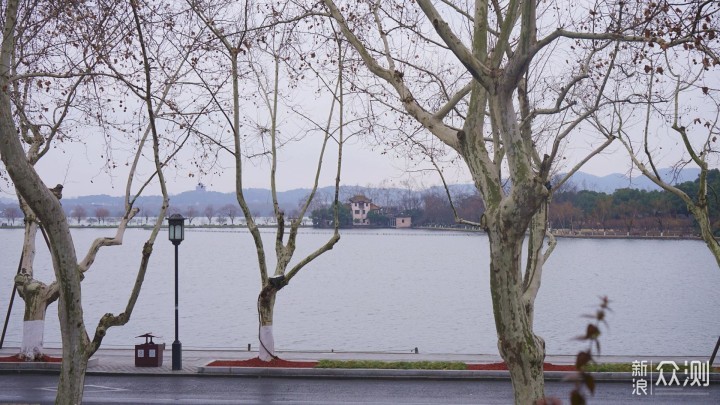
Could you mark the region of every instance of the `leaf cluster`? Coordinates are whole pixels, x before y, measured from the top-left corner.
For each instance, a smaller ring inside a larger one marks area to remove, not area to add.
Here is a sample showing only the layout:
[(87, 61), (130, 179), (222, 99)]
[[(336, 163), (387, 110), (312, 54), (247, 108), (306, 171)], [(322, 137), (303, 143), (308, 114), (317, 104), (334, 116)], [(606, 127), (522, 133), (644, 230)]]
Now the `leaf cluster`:
[(587, 403), (583, 392), (586, 388), (592, 394), (594, 394), (596, 386), (594, 377), (589, 372), (589, 366), (594, 362), (593, 357), (594, 352), (600, 353), (600, 343), (599, 338), (601, 334), (600, 324), (607, 326), (606, 315), (610, 310), (608, 296), (603, 296), (599, 307), (594, 314), (583, 315), (591, 320), (587, 327), (584, 335), (577, 337), (578, 340), (587, 341), (588, 345), (587, 350), (579, 352), (576, 356), (575, 366), (577, 373), (572, 379), (575, 384), (575, 388), (571, 392), (570, 399), (572, 405), (583, 405)]

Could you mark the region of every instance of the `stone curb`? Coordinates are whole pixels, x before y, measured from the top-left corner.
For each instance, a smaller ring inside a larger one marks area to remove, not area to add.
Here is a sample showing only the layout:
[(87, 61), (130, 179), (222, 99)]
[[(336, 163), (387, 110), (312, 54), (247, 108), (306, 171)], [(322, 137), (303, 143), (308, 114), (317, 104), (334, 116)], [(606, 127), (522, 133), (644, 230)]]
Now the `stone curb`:
[[(103, 366), (98, 367), (98, 358), (90, 358), (90, 364), (95, 370), (88, 369), (87, 375), (125, 375), (129, 374), (145, 376), (200, 376), (209, 377), (230, 376), (254, 378), (270, 377), (279, 378), (322, 378), (345, 379), (419, 379), (478, 380), (509, 379), (509, 372), (504, 370), (410, 370), (388, 369), (290, 368), (234, 367), (211, 366), (185, 367), (181, 370), (176, 371), (155, 368), (149, 369), (144, 368)], [(43, 372), (58, 373), (60, 368), (60, 363), (47, 363), (17, 362), (15, 363), (0, 363), (0, 373), (13, 372)], [(629, 372), (597, 372), (591, 373), (596, 380), (625, 382), (632, 381), (635, 377)], [(569, 380), (575, 372), (561, 371), (545, 371), (545, 380)], [(716, 383), (720, 382), (720, 373), (710, 373), (710, 382)]]
[[(338, 369), (293, 368), (228, 367), (201, 366), (197, 368), (199, 374), (213, 375), (253, 377), (296, 377), (319, 378), (361, 378), (376, 379), (387, 378), (410, 379), (509, 379), (509, 371), (477, 370), (407, 370), (385, 369)], [(591, 374), (596, 380), (609, 381), (632, 381), (635, 377), (629, 372), (596, 372)], [(575, 372), (561, 371), (545, 371), (545, 380), (566, 380), (573, 376)], [(720, 382), (720, 373), (710, 373), (710, 382)]]

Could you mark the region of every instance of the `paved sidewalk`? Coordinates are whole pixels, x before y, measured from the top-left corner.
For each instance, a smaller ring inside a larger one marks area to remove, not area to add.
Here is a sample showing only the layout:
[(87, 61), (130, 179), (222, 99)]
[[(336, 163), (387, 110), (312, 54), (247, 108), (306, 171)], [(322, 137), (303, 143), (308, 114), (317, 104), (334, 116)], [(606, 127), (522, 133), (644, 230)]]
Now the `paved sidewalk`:
[[(309, 376), (322, 377), (332, 376), (361, 377), (436, 377), (476, 378), (480, 376), (495, 377), (507, 377), (507, 371), (492, 372), (464, 371), (455, 372), (430, 370), (375, 370), (371, 372), (367, 370), (272, 369), (252, 368), (248, 369), (221, 367), (205, 367), (214, 360), (246, 360), (259, 356), (257, 351), (225, 349), (207, 349), (187, 348), (183, 349), (182, 370), (172, 371), (171, 350), (169, 344), (163, 354), (163, 365), (159, 367), (134, 367), (134, 348), (101, 349), (92, 357), (87, 373), (165, 375), (212, 374), (258, 376)], [(481, 364), (501, 362), (499, 355), (487, 354), (448, 354), (380, 352), (321, 352), (277, 351), (278, 356), (284, 360), (315, 361), (323, 359), (340, 360), (422, 361), (454, 361), (475, 364)], [(612, 363), (630, 363), (635, 360), (645, 360), (654, 364), (664, 361), (674, 361), (679, 365), (692, 360), (707, 361), (707, 358), (693, 357), (682, 357), (600, 356), (597, 361)], [(35, 363), (0, 363), (0, 371), (21, 370), (59, 370), (59, 364)], [(548, 355), (544, 361), (555, 364), (573, 364), (576, 357), (568, 355)], [(2, 348), (0, 352), (0, 357), (10, 356), (19, 352), (18, 348)], [(61, 357), (61, 350), (57, 348), (49, 348), (45, 350), (50, 356)], [(630, 373), (605, 373), (607, 377), (626, 378)]]

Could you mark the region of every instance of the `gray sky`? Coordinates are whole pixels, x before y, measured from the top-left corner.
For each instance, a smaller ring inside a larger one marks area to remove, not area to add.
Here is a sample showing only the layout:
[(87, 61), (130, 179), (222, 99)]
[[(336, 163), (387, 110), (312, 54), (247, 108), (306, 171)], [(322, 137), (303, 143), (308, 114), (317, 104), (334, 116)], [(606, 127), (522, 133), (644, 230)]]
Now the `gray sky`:
[[(126, 164), (132, 157), (120, 142), (113, 143), (113, 156), (118, 165), (113, 171), (106, 171), (99, 165), (105, 153), (102, 134), (84, 136), (84, 142), (62, 143), (48, 153), (36, 166), (47, 185), (63, 184), (65, 197), (101, 194), (119, 196), (124, 194), (127, 177)], [(384, 152), (384, 146), (372, 146), (368, 140), (356, 137), (347, 141), (343, 154), (344, 159), (341, 185), (404, 187), (408, 182), (417, 189), (441, 184), (440, 178), (429, 164), (420, 165), (410, 164), (402, 153)], [(281, 149), (278, 167), (278, 189), (282, 191), (299, 188), (310, 188), (314, 179), (321, 137), (316, 132)], [(208, 174), (200, 176), (190, 164), (183, 164), (180, 168), (168, 167), (165, 173), (169, 194), (175, 194), (194, 189), (200, 181), (211, 191), (234, 192), (234, 163), (226, 152), (217, 167)], [(596, 132), (582, 132), (590, 129), (586, 125), (571, 135), (563, 151), (564, 159), (558, 159), (555, 171), (560, 173), (568, 171), (603, 140)], [(618, 142), (602, 154), (595, 157), (580, 170), (600, 177), (614, 173), (628, 174), (631, 165), (627, 153)], [(668, 167), (677, 162), (682, 152), (678, 136), (660, 122), (655, 130), (656, 144), (663, 147), (656, 149), (659, 167)], [(244, 186), (248, 188), (270, 188), (269, 176), (270, 166), (267, 161), (255, 161), (245, 164)], [(336, 157), (334, 144), (330, 144), (319, 183), (320, 187), (334, 185)], [(446, 168), (444, 172), (448, 183), (470, 183), (471, 181), (463, 162)], [(153, 166), (147, 159), (139, 172), (136, 182), (146, 179)], [(156, 185), (145, 191), (144, 195), (160, 195), (160, 189)], [(192, 150), (187, 150), (178, 160), (188, 161)], [(639, 120), (635, 126), (628, 124), (628, 130), (637, 132), (641, 125)], [(289, 132), (298, 123), (284, 122), (285, 127)], [(3, 197), (13, 197), (12, 190), (5, 190)], [(314, 103), (315, 110), (322, 110), (321, 104)], [(717, 167), (717, 160), (711, 163), (711, 167)], [(149, 146), (146, 153), (151, 156)]]
[[(124, 193), (127, 174), (127, 167), (121, 166), (109, 172), (97, 165), (97, 158), (102, 152), (100, 145), (85, 144), (64, 145), (65, 151), (53, 150), (37, 164), (37, 169), (49, 187), (59, 183), (64, 184), (64, 195), (68, 197), (99, 194), (120, 195)], [(380, 185), (401, 187), (409, 180), (417, 187), (426, 187), (440, 184), (440, 178), (428, 165), (410, 166), (405, 158), (397, 158), (391, 153), (383, 154), (380, 147), (374, 148), (358, 139), (346, 145), (343, 155), (343, 170), (341, 180), (342, 185)], [(282, 152), (278, 167), (278, 189), (283, 190), (311, 187), (316, 167), (317, 150), (304, 142), (289, 147)], [(171, 168), (166, 172), (168, 190), (171, 195), (194, 189), (198, 182), (203, 182), (209, 190), (224, 192), (234, 191), (234, 170), (231, 159), (225, 159), (218, 173), (200, 177), (189, 177), (190, 168), (176, 170)], [(614, 146), (610, 152), (596, 157), (581, 170), (599, 176), (615, 173), (626, 173), (629, 167), (629, 159), (622, 150)], [(249, 188), (269, 188), (269, 175), (270, 165), (266, 162), (256, 162), (245, 165), (244, 185)], [(320, 187), (334, 184), (336, 157), (333, 153), (326, 160), (320, 182)], [(448, 181), (454, 183), (469, 183), (470, 179), (463, 164), (458, 164), (455, 168), (448, 169), (445, 174)], [(569, 161), (575, 161), (590, 148), (585, 144), (568, 150)], [(155, 186), (147, 192), (151, 195), (159, 194), (159, 189)], [(148, 169), (141, 173), (147, 175)], [(5, 197), (13, 195), (6, 193)]]
[[(38, 170), (48, 185), (65, 184), (64, 195), (71, 196), (97, 194), (123, 195), (127, 178), (127, 169), (121, 166), (109, 173), (96, 165), (91, 164), (92, 155), (100, 155), (99, 148), (85, 150), (85, 147), (72, 146), (73, 152), (49, 155), (38, 164)], [(341, 184), (363, 185), (376, 184), (386, 179), (398, 183), (404, 175), (405, 162), (398, 160), (392, 160), (378, 151), (372, 151), (369, 147), (355, 142), (345, 147)], [(298, 144), (293, 145), (282, 151), (278, 167), (278, 189), (311, 188), (316, 168), (318, 151), (310, 146)], [(172, 194), (194, 189), (199, 182), (204, 183), (209, 190), (224, 192), (234, 191), (235, 177), (233, 162), (226, 156), (221, 167), (217, 171), (207, 175), (190, 177), (191, 168), (176, 170), (171, 168), (165, 173), (168, 191)], [(244, 184), (249, 188), (269, 188), (269, 179), (270, 165), (265, 161), (255, 161), (244, 165)], [(326, 158), (319, 186), (333, 185), (336, 165), (336, 155)], [(159, 190), (156, 186), (150, 194), (159, 194)]]
[[(99, 165), (105, 152), (102, 144), (93, 140), (103, 137), (85, 134), (85, 141), (81, 143), (63, 144), (49, 152), (37, 165), (37, 169), (48, 186), (64, 184), (64, 195), (68, 197), (97, 194), (123, 195), (128, 170), (124, 164), (131, 157), (122, 155), (122, 145), (114, 144), (114, 155), (118, 167), (108, 172)], [(341, 184), (348, 185), (403, 186), (409, 180), (416, 187), (426, 187), (440, 184), (440, 178), (429, 165), (411, 166), (405, 157), (383, 152), (383, 147), (373, 147), (363, 139), (357, 138), (349, 142), (344, 149), (344, 160)], [(307, 138), (282, 150), (278, 170), (278, 190), (311, 187), (317, 163), (318, 140)], [(218, 167), (206, 175), (198, 176), (196, 170), (186, 163), (178, 169), (168, 168), (165, 174), (170, 195), (194, 189), (200, 181), (211, 191), (230, 192), (234, 190), (234, 169), (232, 160), (226, 155)], [(629, 173), (630, 159), (621, 145), (616, 144), (586, 164), (581, 171), (599, 176), (615, 173)], [(564, 159), (558, 160), (559, 167), (553, 169), (558, 172), (565, 172), (601, 142), (597, 133), (582, 133), (582, 129), (570, 136), (563, 152)], [(657, 163), (659, 167), (668, 167), (677, 162), (682, 149), (677, 136), (662, 125), (657, 126), (658, 147), (655, 151), (662, 157)], [(269, 188), (269, 175), (270, 165), (265, 161), (245, 165), (244, 187)], [(310, 84), (311, 90), (293, 90), (293, 102), (318, 113), (315, 122), (325, 122), (320, 112), (328, 103), (308, 98), (314, 88)], [(464, 164), (460, 163), (444, 172), (449, 183), (467, 183), (471, 181)], [(334, 184), (336, 164), (333, 153), (329, 153), (319, 183), (320, 187)], [(266, 112), (254, 112), (248, 103), (243, 112), (261, 122)], [(138, 181), (142, 181), (152, 170), (151, 162), (147, 161), (138, 174)], [(628, 130), (637, 132), (642, 123), (641, 115), (633, 117), (638, 122), (628, 124)], [(152, 187), (144, 194), (156, 195), (160, 193), (158, 187)], [(4, 197), (12, 197), (11, 190), (3, 190)], [(180, 161), (190, 156), (189, 152), (180, 156)], [(82, 129), (77, 132), (92, 132), (92, 129)], [(716, 79), (713, 87), (720, 87)], [(710, 165), (717, 167), (717, 160)]]

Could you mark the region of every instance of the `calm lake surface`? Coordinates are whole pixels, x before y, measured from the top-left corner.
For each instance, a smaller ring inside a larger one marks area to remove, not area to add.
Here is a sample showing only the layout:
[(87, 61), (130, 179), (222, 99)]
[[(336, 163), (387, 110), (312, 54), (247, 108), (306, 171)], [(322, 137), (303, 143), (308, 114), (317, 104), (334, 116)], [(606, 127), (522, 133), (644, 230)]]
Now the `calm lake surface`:
[[(489, 289), (489, 261), (486, 235), (414, 230), (345, 230), (337, 246), (304, 269), (278, 294), (274, 323), (276, 346), (279, 350), (362, 351), (409, 351), (416, 347), (427, 353), (498, 353)], [(572, 354), (586, 346), (573, 338), (584, 332), (588, 320), (581, 315), (595, 312), (600, 296), (609, 296), (612, 310), (601, 338), (602, 354), (629, 355), (710, 355), (720, 332), (720, 270), (704, 244), (698, 241), (562, 239), (547, 264), (536, 306), (535, 331), (546, 340), (548, 354)], [(253, 242), (247, 230), (188, 229), (180, 250), (180, 340), (186, 348), (246, 348), (249, 342), (257, 349), (258, 323), (256, 305), (260, 282)], [(161, 342), (171, 343), (174, 338), (174, 252), (164, 229), (158, 238), (140, 297), (129, 324), (109, 330), (103, 347), (127, 347), (141, 341), (134, 337), (147, 332), (162, 336)], [(107, 312), (123, 312), (140, 262), (140, 250), (150, 231), (129, 228), (123, 246), (103, 248), (82, 284), (86, 320), (91, 336), (100, 317)], [(20, 253), (23, 231), (4, 229), (0, 231), (0, 313), (5, 316)], [(330, 237), (330, 232), (309, 229), (301, 231), (296, 258), (314, 249)], [(21, 340), (23, 301), (17, 297), (4, 346), (19, 346)], [(75, 229), (73, 235), (81, 258), (95, 237), (114, 235), (113, 230)], [(59, 348), (60, 340), (56, 303), (49, 308), (45, 330), (46, 346)], [(36, 278), (46, 282), (54, 280), (46, 247), (39, 237)], [(274, 255), (274, 232), (263, 232), (270, 255)]]

